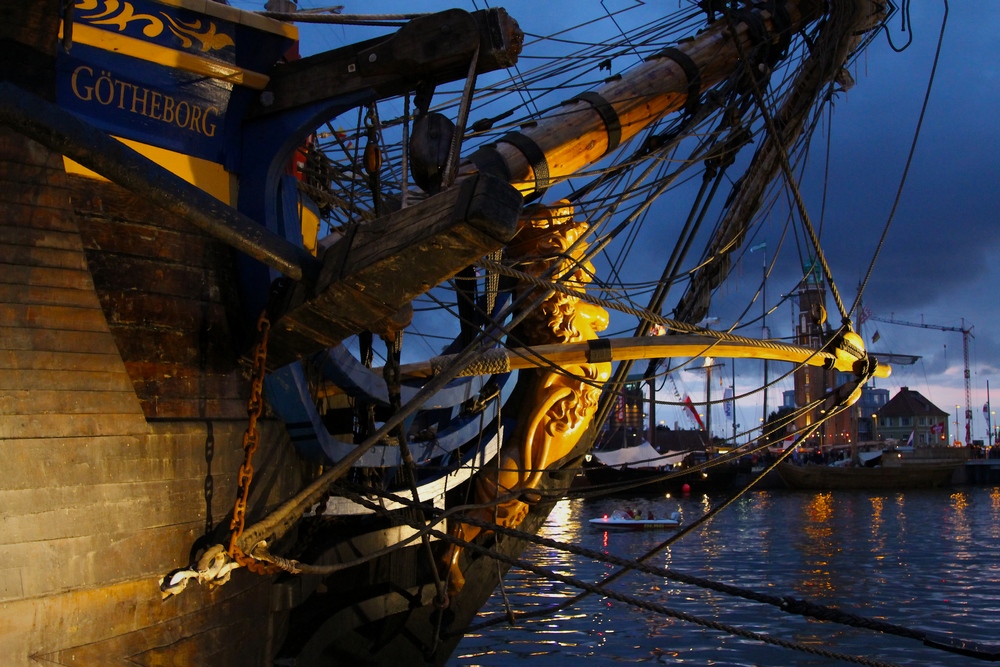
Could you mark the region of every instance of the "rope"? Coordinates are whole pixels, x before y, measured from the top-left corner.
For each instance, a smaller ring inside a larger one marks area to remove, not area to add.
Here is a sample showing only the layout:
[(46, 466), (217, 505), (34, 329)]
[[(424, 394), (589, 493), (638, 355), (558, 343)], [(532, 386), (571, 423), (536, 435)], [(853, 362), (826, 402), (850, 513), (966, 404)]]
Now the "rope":
[[(500, 374), (510, 372), (510, 359), (505, 349), (500, 348), (494, 349), (481, 350), (479, 357), (471, 362), (466, 368), (461, 371), (461, 375), (483, 375)], [(435, 356), (430, 359), (430, 363), (434, 376), (454, 357), (452, 355)]]

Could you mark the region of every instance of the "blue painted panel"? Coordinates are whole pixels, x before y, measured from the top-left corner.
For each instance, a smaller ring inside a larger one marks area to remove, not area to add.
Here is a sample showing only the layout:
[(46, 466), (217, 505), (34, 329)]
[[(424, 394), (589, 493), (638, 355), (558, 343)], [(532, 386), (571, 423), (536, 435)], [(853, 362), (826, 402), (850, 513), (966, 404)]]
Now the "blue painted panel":
[(113, 134), (219, 163), (223, 163), (226, 118), (232, 86), (209, 78), (172, 68), (139, 60), (76, 43), (68, 54), (61, 50), (57, 65), (57, 104), (96, 127)]

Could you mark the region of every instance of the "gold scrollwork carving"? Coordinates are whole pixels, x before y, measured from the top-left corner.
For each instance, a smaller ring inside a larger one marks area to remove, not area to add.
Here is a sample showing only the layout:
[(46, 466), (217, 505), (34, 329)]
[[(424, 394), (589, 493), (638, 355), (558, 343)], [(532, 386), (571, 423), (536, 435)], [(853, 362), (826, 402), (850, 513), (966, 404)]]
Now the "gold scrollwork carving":
[(182, 42), (184, 48), (190, 48), (193, 44), (192, 38), (198, 40), (201, 44), (201, 52), (207, 52), (213, 50), (217, 50), (234, 45), (232, 38), (226, 34), (217, 32), (215, 23), (208, 21), (208, 27), (202, 30), (202, 21), (198, 20), (191, 23), (187, 23), (173, 18), (164, 13), (163, 16), (171, 23), (168, 27)]
[[(548, 468), (571, 452), (587, 429), (596, 411), (602, 385), (609, 379), (611, 363), (568, 365), (559, 372), (550, 370), (522, 371), (516, 392), (523, 388), (520, 404), (531, 408), (519, 423), (514, 435), (501, 450), (499, 465), (480, 472), (475, 481), (476, 502), (495, 506), (470, 512), (476, 518), (515, 528), (528, 516), (529, 508), (523, 492), (537, 487)], [(574, 221), (574, 207), (564, 201), (548, 207), (538, 207), (526, 217), (518, 234), (507, 249), (507, 258), (519, 262), (523, 271), (540, 276), (556, 264), (555, 277), (560, 277), (580, 291), (590, 282), (595, 269), (589, 262), (576, 266), (588, 247), (582, 243), (570, 252), (570, 248), (589, 229), (586, 221)], [(514, 335), (525, 345), (580, 342), (596, 339), (608, 324), (608, 311), (571, 296), (555, 293), (521, 323)], [(465, 579), (459, 565), (460, 548), (451, 545), (444, 555), (443, 564), (448, 571), (450, 592), (457, 593), (464, 585)], [(470, 541), (480, 533), (479, 527), (460, 523), (452, 528), (452, 535)], [(497, 498), (522, 491), (518, 498), (496, 503)]]
[[(136, 13), (132, 3), (115, 0), (78, 0), (74, 8), (81, 12), (97, 11), (93, 14), (80, 14), (80, 20), (96, 25), (108, 25), (116, 27), (119, 32), (125, 32), (131, 22), (145, 22), (142, 32), (148, 39), (160, 36), (164, 29), (164, 21), (152, 14)], [(199, 42), (201, 52), (207, 52), (234, 46), (233, 39), (227, 34), (219, 32), (215, 22), (196, 20), (189, 22), (182, 21), (164, 12), (159, 12), (167, 22), (167, 27), (173, 35), (179, 39), (183, 48), (188, 49), (194, 46), (195, 41)]]
[[(96, 25), (110, 25), (118, 28), (119, 32), (124, 32), (130, 23), (137, 21), (145, 22), (146, 24), (142, 31), (145, 36), (151, 38), (157, 37), (163, 32), (164, 24), (159, 18), (149, 14), (136, 14), (131, 3), (114, 0), (103, 0), (104, 10), (92, 15), (81, 15), (81, 19)], [(79, 0), (75, 6), (76, 10), (87, 11), (98, 8), (97, 0)]]

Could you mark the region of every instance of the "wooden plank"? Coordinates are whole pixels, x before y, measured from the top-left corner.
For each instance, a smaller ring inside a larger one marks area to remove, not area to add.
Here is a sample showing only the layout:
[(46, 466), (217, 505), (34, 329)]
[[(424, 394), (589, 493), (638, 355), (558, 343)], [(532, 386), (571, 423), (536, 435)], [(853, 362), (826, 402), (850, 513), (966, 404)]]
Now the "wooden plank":
[(189, 399), (170, 397), (154, 397), (140, 399), (145, 412), (150, 419), (203, 419), (207, 416), (220, 419), (231, 419), (246, 415), (246, 402), (238, 399), (195, 398)]
[[(157, 422), (151, 424), (149, 436), (70, 437), (59, 439), (31, 438), (12, 438), (2, 441), (3, 470), (17, 473), (0, 475), (0, 490), (41, 488), (57, 486), (89, 486), (125, 481), (144, 482), (183, 480), (204, 480), (210, 473), (214, 479), (214, 500), (223, 502), (217, 509), (223, 513), (231, 509), (235, 488), (226, 485), (243, 460), (242, 437), (248, 421), (245, 412), (240, 419), (231, 421)], [(261, 436), (259, 456), (270, 464), (279, 459), (295, 457), (282, 423), (263, 419), (259, 424)]]
[(227, 323), (227, 314), (224, 305), (197, 300), (174, 297), (165, 298), (158, 295), (139, 293), (102, 294), (102, 304), (107, 314), (107, 319), (110, 325), (120, 325), (139, 324), (141, 328), (176, 330), (197, 337), (203, 327), (208, 328), (212, 322), (219, 323)]
[(137, 400), (133, 393), (128, 401), (125, 396), (120, 396), (117, 404), (108, 406), (108, 410), (118, 409), (119, 412), (68, 415), (60, 414), (0, 414), (0, 439), (15, 438), (41, 438), (84, 437), (135, 434), (145, 433), (148, 429)]
[[(79, 352), (60, 352), (4, 349), (0, 348), (0, 369), (40, 370), (74, 372), (97, 372), (102, 371), (107, 374), (128, 376), (124, 373), (120, 359), (117, 354), (99, 354)], [(0, 340), (4, 340), (1, 333)]]
[(57, 231), (8, 225), (4, 220), (0, 218), (0, 244), (17, 245), (66, 250), (79, 251), (83, 249), (79, 234), (75, 230)]
[(118, 355), (118, 350), (111, 336), (105, 331), (74, 331), (68, 336), (65, 331), (5, 326), (0, 326), (0, 349), (13, 350), (26, 350)]
[(95, 309), (100, 305), (93, 292), (79, 289), (69, 289), (61, 287), (40, 287), (0, 283), (0, 303), (15, 304), (28, 306), (39, 305), (65, 306), (69, 307)]
[(19, 169), (5, 171), (5, 180), (15, 185), (0, 190), (0, 203), (31, 206), (39, 206), (47, 208), (68, 208), (69, 198), (69, 190), (44, 179), (17, 180), (8, 176)]
[[(15, 545), (19, 543), (77, 537), (87, 537), (97, 534), (122, 533), (183, 523), (204, 515), (203, 479), (187, 479), (169, 481), (116, 483), (88, 486), (68, 486), (0, 491), (0, 506), (4, 506), (4, 530), (0, 535), (0, 544)], [(235, 473), (229, 475), (235, 481)]]
[(0, 264), (6, 264), (80, 270), (87, 270), (86, 260), (81, 252), (46, 248), (28, 248), (21, 246), (2, 244), (0, 248)]
[(47, 287), (93, 291), (93, 283), (89, 272), (83, 270), (9, 264), (0, 264), (0, 284), (28, 285), (38, 287)]
[(114, 409), (118, 404), (135, 398), (133, 391), (67, 391), (59, 389), (49, 390), (14, 391), (9, 390), (0, 396), (0, 412), (5, 416), (28, 415), (48, 415), (69, 417), (75, 415), (117, 414)]
[(87, 331), (94, 332), (108, 332), (108, 325), (101, 310), (97, 308), (85, 308), (39, 305), (7, 304), (0, 303), (0, 322), (4, 322), (9, 327), (18, 327), (48, 329), (59, 329), (65, 332)]
[[(199, 238), (215, 243), (213, 239), (196, 226), (127, 190), (109, 181), (95, 181), (82, 176), (68, 175), (67, 181), (75, 213), (80, 225), (89, 227), (104, 224), (135, 224), (136, 236), (143, 236), (161, 231), (191, 238)], [(107, 240), (115, 243), (115, 238)], [(99, 232), (83, 235), (90, 236)]]
[(78, 232), (76, 223), (72, 216), (68, 216), (65, 207), (48, 207), (22, 202), (15, 203), (0, 201), (0, 219), (4, 224), (43, 230), (48, 230), (66, 232)]
[[(213, 265), (229, 258), (230, 248), (189, 225), (181, 227), (176, 219), (150, 206), (137, 203), (136, 207), (148, 217), (139, 221), (91, 215), (78, 211), (77, 216), (81, 234), (86, 249), (98, 249), (102, 252), (178, 261), (193, 266)], [(145, 222), (158, 217), (166, 218), (155, 225)]]
[[(137, 665), (183, 665), (210, 664), (216, 667), (254, 666), (266, 652), (267, 633), (252, 621), (266, 616), (268, 611), (270, 579), (238, 571), (225, 587), (213, 591), (195, 586), (167, 604), (161, 602), (157, 582), (159, 575), (121, 580), (95, 588), (69, 590), (48, 596), (5, 603), (0, 608), (0, 625), (8, 631), (0, 634), (0, 654), (8, 658), (10, 667), (35, 667), (39, 665), (97, 665), (119, 667), (133, 667)], [(228, 639), (230, 653), (217, 660), (203, 661), (210, 653), (202, 650), (201, 640), (206, 633), (214, 636), (205, 645), (214, 645), (216, 633)], [(185, 648), (180, 656), (170, 652), (182, 641)]]
[(119, 334), (121, 354), (131, 375), (138, 380), (168, 374), (182, 373), (185, 368), (212, 373), (227, 374), (236, 370), (238, 359), (227, 331), (221, 327), (211, 328), (201, 336), (197, 335), (197, 331), (148, 330), (140, 327), (133, 329), (119, 324), (113, 331)]
[(105, 370), (95, 371), (61, 370), (34, 370), (5, 369), (0, 375), (0, 391), (44, 391), (58, 386), (59, 391), (76, 392), (124, 392), (133, 393), (132, 381), (126, 373), (110, 373)]
[(213, 266), (198, 266), (196, 262), (191, 264), (162, 261), (148, 258), (88, 251), (87, 258), (92, 274), (102, 293), (109, 294), (127, 291), (141, 291), (149, 294), (182, 297), (220, 303), (236, 301), (235, 271), (229, 258)]
[[(28, 598), (49, 595), (67, 589), (109, 584), (127, 579), (160, 574), (175, 568), (177, 560), (186, 565), (190, 544), (204, 532), (204, 520), (192, 515), (191, 520), (179, 524), (136, 529), (125, 532), (113, 531), (98, 531), (92, 534), (51, 539), (28, 540), (4, 546), (0, 552), (0, 567), (21, 570), (22, 597)], [(160, 545), (162, 549), (143, 548), (143, 543)], [(123, 548), (132, 548), (131, 555), (122, 553)]]

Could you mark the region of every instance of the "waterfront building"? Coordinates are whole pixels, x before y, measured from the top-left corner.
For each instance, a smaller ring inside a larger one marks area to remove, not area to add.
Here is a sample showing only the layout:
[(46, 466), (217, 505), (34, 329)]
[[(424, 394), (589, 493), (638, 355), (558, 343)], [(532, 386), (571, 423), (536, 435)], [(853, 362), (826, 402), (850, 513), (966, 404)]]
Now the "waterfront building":
[(921, 394), (906, 387), (901, 387), (898, 393), (877, 412), (877, 431), (878, 439), (884, 441), (895, 439), (902, 445), (909, 443), (915, 446), (948, 445), (948, 413), (937, 407)]

